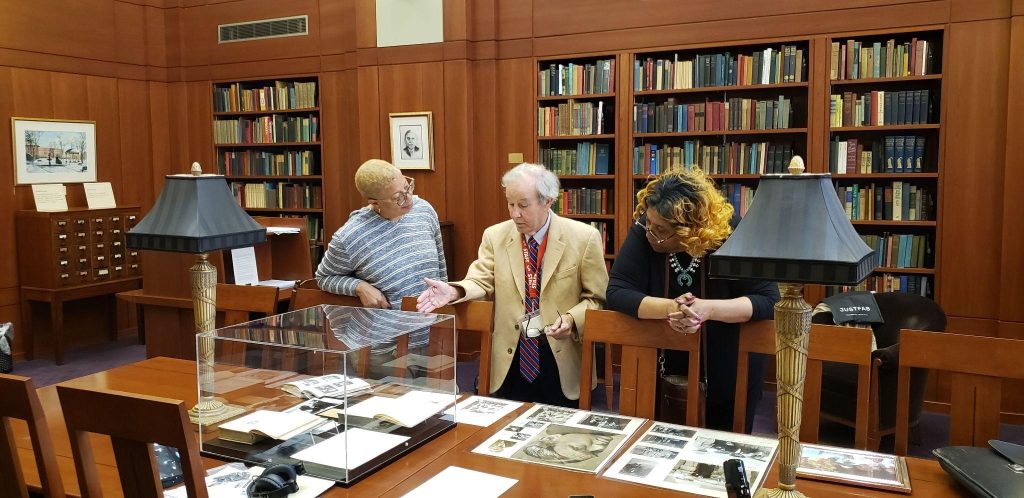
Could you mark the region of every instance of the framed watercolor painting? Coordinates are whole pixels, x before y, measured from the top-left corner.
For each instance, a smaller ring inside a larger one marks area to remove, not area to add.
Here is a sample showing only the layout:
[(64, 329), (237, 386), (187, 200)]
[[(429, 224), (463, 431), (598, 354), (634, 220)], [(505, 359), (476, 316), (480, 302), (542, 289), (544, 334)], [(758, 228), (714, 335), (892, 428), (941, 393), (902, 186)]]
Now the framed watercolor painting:
[(95, 121), (55, 120), (13, 117), (12, 120), (15, 178), (16, 185), (58, 183), (76, 183), (93, 182), (97, 181)]
[(811, 444), (802, 444), (802, 452), (796, 475), (800, 477), (829, 481), (906, 493), (911, 493), (911, 488), (905, 458), (900, 456), (843, 448)]

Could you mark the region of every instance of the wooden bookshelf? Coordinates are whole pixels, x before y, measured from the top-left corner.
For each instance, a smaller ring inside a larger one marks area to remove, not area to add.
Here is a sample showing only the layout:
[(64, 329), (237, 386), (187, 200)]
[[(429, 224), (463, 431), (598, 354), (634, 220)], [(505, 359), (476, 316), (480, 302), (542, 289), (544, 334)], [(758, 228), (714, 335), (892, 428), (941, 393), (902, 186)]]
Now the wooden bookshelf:
[(324, 243), (323, 184), (319, 82), (317, 75), (281, 78), (214, 82), (212, 88), (215, 155), (219, 173), (225, 175), (240, 205), (251, 214), (306, 219), (311, 264), (314, 269), (322, 256)]
[[(903, 191), (912, 186), (912, 199), (905, 193), (901, 203), (909, 202), (921, 219), (909, 221), (882, 219), (854, 219), (853, 225), (869, 243), (893, 236), (925, 237), (924, 260), (900, 265), (883, 263), (859, 289), (914, 291), (933, 297), (939, 275), (933, 267), (938, 257), (937, 233), (941, 222), (940, 204), (943, 130), (940, 105), (943, 86), (943, 49), (945, 33), (942, 29), (924, 29), (916, 31), (875, 32), (870, 34), (834, 35), (828, 39), (822, 59), (829, 79), (824, 107), (828, 129), (827, 164), (842, 202), (873, 210), (867, 217), (878, 217), (878, 199), (854, 199), (848, 192), (855, 187), (861, 192), (894, 191), (898, 183)], [(904, 206), (904, 220), (910, 207)]]
[(558, 215), (591, 224), (601, 232), (605, 242), (605, 259), (612, 260), (619, 244), (616, 238), (616, 180), (621, 169), (616, 163), (616, 117), (620, 69), (620, 58), (613, 54), (596, 54), (587, 56), (552, 59), (537, 59), (535, 67), (536, 122), (535, 133), (538, 162), (559, 176), (562, 194), (552, 208)]
[(715, 180), (739, 213), (744, 214), (761, 174), (784, 171), (792, 154), (807, 157), (808, 141), (811, 44), (806, 38), (759, 43), (673, 48), (632, 54), (630, 83), (632, 112), (627, 155), (631, 161), (631, 180), (634, 193), (650, 177), (672, 167), (687, 166), (701, 168)]

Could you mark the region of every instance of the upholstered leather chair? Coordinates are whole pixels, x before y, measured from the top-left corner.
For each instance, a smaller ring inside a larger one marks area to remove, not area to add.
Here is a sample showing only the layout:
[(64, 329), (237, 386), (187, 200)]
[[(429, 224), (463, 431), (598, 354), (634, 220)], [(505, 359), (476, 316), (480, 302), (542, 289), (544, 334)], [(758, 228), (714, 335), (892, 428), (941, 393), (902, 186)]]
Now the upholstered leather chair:
[[(868, 435), (868, 449), (877, 451), (882, 437), (894, 433), (897, 395), (899, 356), (899, 329), (911, 329), (944, 332), (947, 324), (946, 316), (940, 306), (932, 300), (918, 295), (895, 292), (875, 293), (875, 298), (884, 323), (872, 325), (876, 345), (873, 355)], [(824, 365), (822, 375), (822, 399), (828, 401), (822, 404), (821, 418), (831, 420), (851, 427), (855, 427), (857, 371), (853, 365), (829, 363)], [(915, 428), (920, 418), (928, 375), (928, 370), (916, 368), (911, 371), (909, 405), (910, 427)], [(831, 312), (819, 312), (813, 316), (812, 323), (833, 324)]]

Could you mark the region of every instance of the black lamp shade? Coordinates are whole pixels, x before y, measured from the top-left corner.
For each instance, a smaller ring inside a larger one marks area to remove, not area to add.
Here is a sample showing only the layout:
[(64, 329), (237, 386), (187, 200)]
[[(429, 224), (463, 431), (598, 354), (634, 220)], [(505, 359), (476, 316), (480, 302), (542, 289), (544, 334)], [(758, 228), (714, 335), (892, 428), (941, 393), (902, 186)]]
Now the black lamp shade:
[(217, 175), (168, 175), (161, 193), (154, 206), (142, 220), (126, 234), (126, 245), (131, 248), (199, 254), (218, 250), (250, 246), (266, 241), (266, 229), (244, 212), (236, 202), (223, 176)]
[(761, 178), (749, 210), (734, 232), (721, 247), (709, 256), (709, 275), (714, 278), (752, 279), (782, 282), (839, 285), (855, 285), (868, 276), (877, 266), (877, 259), (872, 249), (863, 242), (848, 219), (831, 182), (831, 174), (804, 174), (800, 175), (767, 175)]

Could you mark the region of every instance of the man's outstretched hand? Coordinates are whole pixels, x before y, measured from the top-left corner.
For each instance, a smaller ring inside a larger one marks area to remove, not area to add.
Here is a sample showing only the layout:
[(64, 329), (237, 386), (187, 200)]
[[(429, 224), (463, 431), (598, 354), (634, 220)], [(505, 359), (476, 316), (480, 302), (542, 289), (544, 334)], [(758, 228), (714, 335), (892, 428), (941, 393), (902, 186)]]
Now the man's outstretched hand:
[(425, 278), (424, 280), (427, 285), (427, 289), (417, 298), (417, 311), (424, 313), (428, 313), (457, 299), (459, 294), (457, 289), (445, 282)]

